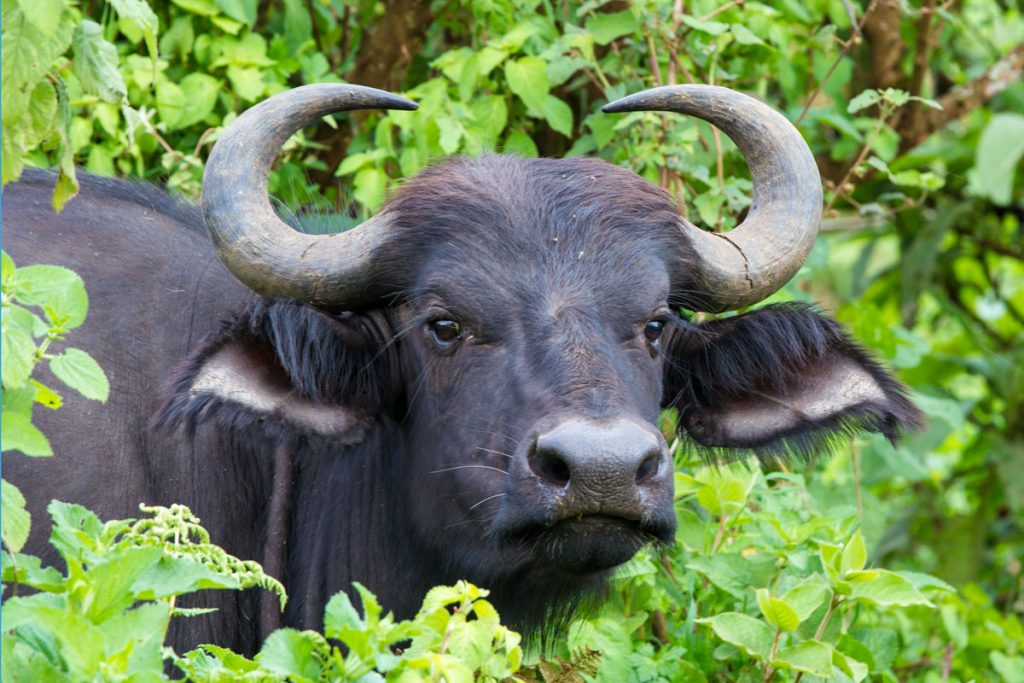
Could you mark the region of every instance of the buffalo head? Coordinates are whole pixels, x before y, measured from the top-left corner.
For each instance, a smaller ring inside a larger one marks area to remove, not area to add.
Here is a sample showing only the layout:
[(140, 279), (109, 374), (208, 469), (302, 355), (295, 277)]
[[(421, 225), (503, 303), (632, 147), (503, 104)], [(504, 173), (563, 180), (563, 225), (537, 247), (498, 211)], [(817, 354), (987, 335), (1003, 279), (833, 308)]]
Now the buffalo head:
[[(656, 423), (661, 407), (678, 407), (680, 430), (702, 448), (742, 448), (774, 456), (788, 450), (808, 451), (851, 427), (894, 433), (917, 418), (898, 385), (826, 318), (804, 308), (783, 306), (697, 325), (680, 316), (680, 310), (719, 311), (745, 307), (776, 291), (799, 269), (813, 245), (821, 212), (821, 187), (813, 158), (799, 134), (781, 115), (752, 98), (715, 86), (680, 86), (651, 90), (606, 106), (606, 112), (659, 109), (704, 117), (726, 132), (745, 154), (754, 182), (753, 204), (743, 224), (727, 234), (704, 233), (683, 219), (670, 196), (628, 171), (594, 159), (528, 159), (495, 155), (446, 161), (407, 181), (375, 217), (349, 232), (323, 236), (300, 234), (278, 219), (267, 196), (267, 173), (280, 147), (297, 128), (331, 112), (363, 108), (415, 108), (408, 100), (359, 86), (318, 84), (283, 93), (247, 111), (223, 134), (212, 154), (204, 178), (203, 207), (210, 236), (224, 262), (241, 281), (268, 299), (294, 301), (322, 338), (299, 348), (279, 334), (276, 361), (286, 371), (284, 384), (238, 379), (258, 357), (227, 356), (197, 381), (212, 392), (235, 380), (245, 385), (242, 401), (278, 406), (284, 416), (321, 434), (348, 433), (356, 417), (389, 424), (397, 436), (393, 452), (399, 477), (388, 482), (404, 509), (394, 511), (408, 533), (398, 540), (432, 565), (434, 580), (470, 579), (495, 589), (498, 605), (521, 624), (595, 585), (647, 541), (671, 541), (675, 527), (672, 457)], [(323, 363), (342, 349), (360, 362)]]

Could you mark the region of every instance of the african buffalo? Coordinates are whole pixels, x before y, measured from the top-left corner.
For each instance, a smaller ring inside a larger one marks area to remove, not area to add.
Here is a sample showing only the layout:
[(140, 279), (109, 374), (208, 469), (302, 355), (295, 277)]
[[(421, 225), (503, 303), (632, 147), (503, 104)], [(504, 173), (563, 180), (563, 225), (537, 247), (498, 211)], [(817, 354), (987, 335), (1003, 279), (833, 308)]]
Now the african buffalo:
[[(210, 592), (196, 601), (221, 610), (176, 624), (175, 646), (211, 641), (250, 653), (275, 626), (319, 627), (328, 596), (360, 580), (401, 616), (415, 611), (427, 587), (464, 578), (489, 588), (506, 622), (528, 630), (567, 615), (642, 545), (674, 538), (672, 458), (656, 425), (661, 408), (677, 407), (679, 429), (697, 449), (736, 449), (769, 457), (817, 451), (834, 436), (864, 428), (893, 437), (920, 419), (901, 387), (831, 320), (805, 306), (780, 305), (700, 324), (680, 315), (682, 310), (718, 312), (749, 306), (777, 290), (797, 271), (813, 245), (821, 213), (821, 187), (814, 160), (800, 135), (781, 115), (752, 98), (715, 86), (677, 86), (647, 91), (606, 106), (606, 112), (665, 109), (711, 120), (738, 143), (755, 181), (753, 205), (743, 224), (728, 234), (706, 234), (685, 221), (668, 195), (627, 170), (591, 158), (529, 159), (498, 155), (447, 160), (408, 180), (373, 218), (352, 231), (329, 235), (299, 234), (278, 218), (267, 195), (267, 171), (292, 131), (332, 112), (365, 108), (415, 108), (408, 100), (356, 85), (316, 85), (285, 92), (249, 110), (224, 133), (211, 155), (204, 179), (202, 213), (149, 186), (85, 176), (80, 195), (58, 216), (49, 209), (51, 173), (30, 172), (4, 192), (5, 246), (18, 263), (58, 263), (81, 272), (91, 294), (90, 318), (72, 339), (99, 358), (113, 381), (108, 405), (73, 400), (40, 420), (60, 457), (53, 462), (11, 458), (4, 473), (25, 491), (38, 521), (51, 497), (83, 503), (106, 517), (135, 516), (137, 503), (186, 503), (200, 516), (215, 540), (240, 557), (257, 559), (286, 585), (290, 599), (284, 616), (259, 592)], [(45, 525), (37, 522), (29, 550), (43, 553)]]

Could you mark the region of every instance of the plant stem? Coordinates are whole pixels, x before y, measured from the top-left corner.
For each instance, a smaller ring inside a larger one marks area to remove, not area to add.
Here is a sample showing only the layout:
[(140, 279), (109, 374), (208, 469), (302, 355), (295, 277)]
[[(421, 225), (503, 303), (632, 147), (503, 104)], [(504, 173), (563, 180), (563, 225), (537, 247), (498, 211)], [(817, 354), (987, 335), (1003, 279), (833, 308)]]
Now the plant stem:
[(776, 656), (782, 633), (782, 628), (776, 630), (776, 631), (768, 660), (769, 662), (765, 670), (764, 683), (769, 683), (773, 677), (776, 670), (771, 664), (770, 662), (774, 660)]

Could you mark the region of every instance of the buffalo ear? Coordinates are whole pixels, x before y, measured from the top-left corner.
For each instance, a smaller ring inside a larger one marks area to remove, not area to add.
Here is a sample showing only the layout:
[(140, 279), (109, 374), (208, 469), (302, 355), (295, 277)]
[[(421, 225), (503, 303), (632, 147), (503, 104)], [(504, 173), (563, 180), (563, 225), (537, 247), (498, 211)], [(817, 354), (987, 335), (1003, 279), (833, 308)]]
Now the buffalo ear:
[(769, 459), (795, 454), (806, 456), (827, 448), (835, 437), (860, 431), (881, 432), (894, 442), (903, 430), (915, 429), (921, 425), (921, 412), (906, 398), (906, 389), (851, 339), (836, 322), (800, 304), (784, 304), (695, 326), (685, 325), (673, 331), (670, 340), (666, 399), (680, 411), (679, 429), (705, 450), (744, 449)]
[(381, 352), (381, 325), (367, 316), (345, 315), (337, 316), (293, 302), (271, 302), (259, 301), (231, 323), (216, 337), (199, 350), (176, 378), (158, 422), (198, 422), (212, 413), (230, 407), (253, 420), (279, 422), (303, 433), (338, 438), (361, 438), (366, 420), (391, 403), (386, 378), (387, 355)]

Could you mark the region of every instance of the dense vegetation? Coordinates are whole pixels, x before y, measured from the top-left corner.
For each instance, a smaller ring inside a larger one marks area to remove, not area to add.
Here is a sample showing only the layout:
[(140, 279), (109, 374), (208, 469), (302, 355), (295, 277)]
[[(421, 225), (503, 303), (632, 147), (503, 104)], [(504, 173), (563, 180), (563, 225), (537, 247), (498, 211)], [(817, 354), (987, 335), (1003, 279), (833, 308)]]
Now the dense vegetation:
[[(519, 675), (535, 680), (814, 680), (1024, 681), (1024, 192), (1020, 162), (1024, 140), (1024, 19), (1014, 3), (984, 0), (754, 2), (737, 0), (170, 0), (5, 0), (3, 6), (3, 183), (15, 180), (26, 163), (61, 168), (53, 202), (58, 209), (74, 192), (76, 163), (91, 172), (148, 178), (192, 199), (199, 191), (203, 161), (220, 130), (248, 105), (301, 83), (345, 80), (397, 91), (421, 103), (419, 112), (364, 113), (327, 121), (292, 138), (272, 179), (271, 190), (292, 210), (337, 211), (336, 224), (357, 220), (379, 206), (392, 186), (441, 156), (498, 150), (525, 155), (595, 155), (630, 168), (673, 193), (691, 220), (716, 231), (734, 225), (749, 203), (750, 182), (738, 151), (707, 124), (662, 114), (601, 115), (602, 103), (653, 85), (693, 82), (727, 85), (762, 97), (797, 123), (815, 153), (827, 188), (824, 233), (805, 269), (772, 300), (816, 300), (898, 371), (929, 418), (928, 427), (895, 450), (879, 438), (859, 438), (827, 460), (708, 469), (677, 443), (678, 543), (667, 551), (645, 550), (618, 574), (608, 606), (574, 626), (549, 660)], [(25, 540), (17, 490), (4, 482), (4, 680), (152, 680), (161, 676), (159, 637), (174, 612), (173, 595), (200, 587), (235, 587), (263, 579), (239, 561), (220, 558), (197, 530), (198, 551), (184, 551), (132, 521), (101, 523), (80, 508), (54, 503), (54, 542), (69, 561), (68, 577), (14, 554)], [(462, 586), (428, 596), (422, 615), (404, 626), (387, 621), (364, 592), (362, 615), (341, 599), (328, 607), (324, 635), (348, 643), (347, 658), (320, 634), (284, 632), (269, 639), (258, 664), (215, 649), (169, 657), (194, 680), (375, 680), (374, 667), (392, 680), (502, 678), (518, 668), (520, 650), (474, 587)], [(66, 271), (19, 268), (5, 259), (3, 278), (3, 449), (43, 456), (46, 438), (29, 426), (32, 404), (59, 405), (59, 393), (29, 379), (34, 364), (45, 359), (57, 377), (90, 398), (103, 399), (107, 387), (97, 366), (59, 343), (85, 313), (84, 295)], [(154, 587), (158, 563), (193, 562), (192, 581)], [(43, 590), (30, 619), (24, 597), (12, 599), (14, 580)], [(72, 645), (78, 632), (95, 634), (98, 651)], [(399, 656), (386, 645), (412, 637), (417, 644)], [(119, 597), (98, 608), (89, 590)], [(180, 509), (177, 523), (194, 524)]]

